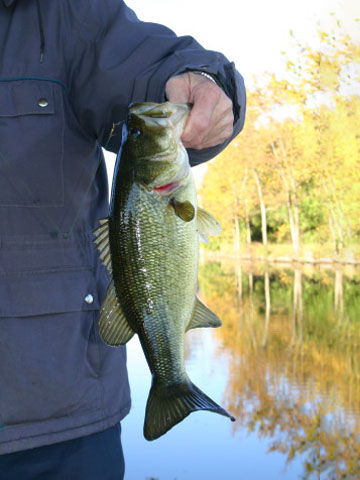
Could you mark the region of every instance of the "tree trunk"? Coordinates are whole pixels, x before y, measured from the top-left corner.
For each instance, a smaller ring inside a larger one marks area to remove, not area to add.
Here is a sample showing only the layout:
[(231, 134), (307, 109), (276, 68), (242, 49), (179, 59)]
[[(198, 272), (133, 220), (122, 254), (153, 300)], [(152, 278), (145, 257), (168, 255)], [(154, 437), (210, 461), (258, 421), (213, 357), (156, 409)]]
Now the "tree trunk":
[(240, 255), (241, 242), (240, 239), (240, 232), (239, 219), (237, 215), (235, 215), (234, 220), (234, 228), (235, 246), (235, 251), (236, 255)]
[(246, 197), (244, 201), (245, 207), (245, 216), (246, 234), (246, 240), (248, 245), (252, 244), (251, 243), (251, 237), (250, 218), (249, 214), (248, 201)]
[(339, 252), (339, 246), (342, 250), (344, 247), (344, 235), (341, 223), (332, 199), (330, 190), (326, 181), (325, 180), (324, 176), (322, 176), (321, 179), (322, 186), (324, 190), (330, 217), (332, 221), (332, 224), (334, 228), (334, 231), (336, 231), (335, 250), (338, 255)]
[(291, 191), (290, 190), (289, 183), (287, 179), (284, 171), (282, 167), (280, 167), (280, 174), (283, 181), (286, 192), (287, 198), (287, 205), (289, 221), (291, 237), (295, 256), (297, 257), (299, 252), (299, 239), (298, 230), (299, 226), (294, 214), (292, 199)]
[(329, 218), (328, 216), (329, 225), (329, 229), (333, 240), (334, 246), (334, 250), (337, 255), (339, 253), (339, 249), (338, 240), (336, 232), (334, 225), (334, 221), (332, 217), (331, 212), (329, 212)]
[(241, 246), (240, 224), (239, 211), (239, 203), (241, 200), (245, 187), (247, 179), (247, 168), (243, 176), (241, 187), (240, 194), (238, 193), (235, 182), (232, 187), (234, 203), (234, 221), (235, 251), (238, 255), (240, 254)]
[(285, 146), (282, 140), (280, 142), (282, 156), (281, 160), (273, 139), (271, 139), (271, 146), (273, 154), (278, 163), (279, 172), (284, 184), (287, 196), (287, 205), (290, 229), (294, 253), (295, 257), (298, 258), (300, 250), (300, 229), (299, 212), (297, 198), (296, 183), (295, 178), (288, 163)]
[(262, 188), (260, 180), (259, 175), (256, 169), (253, 169), (253, 172), (257, 188), (260, 206), (261, 215), (262, 233), (262, 238), (264, 247), (267, 247), (267, 226), (266, 209), (263, 197)]

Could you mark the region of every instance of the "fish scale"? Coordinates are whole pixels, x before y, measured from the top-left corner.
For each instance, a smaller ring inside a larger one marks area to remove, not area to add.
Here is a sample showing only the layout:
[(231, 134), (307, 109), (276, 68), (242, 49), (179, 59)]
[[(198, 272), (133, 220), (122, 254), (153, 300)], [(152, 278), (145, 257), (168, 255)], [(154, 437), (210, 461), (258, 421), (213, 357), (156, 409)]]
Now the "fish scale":
[(113, 346), (125, 344), (134, 334), (138, 334), (152, 377), (152, 384), (147, 403), (144, 427), (145, 438), (152, 440), (162, 435), (192, 412), (198, 410), (210, 410), (234, 420), (232, 416), (195, 386), (187, 376), (184, 360), (184, 337), (187, 330), (200, 327), (218, 327), (222, 322), (196, 296), (197, 283), (199, 234), (203, 237), (219, 233), (220, 227), (210, 214), (197, 207), (195, 186), (186, 151), (179, 139), (189, 111), (189, 105), (165, 103), (161, 104), (135, 104), (130, 107), (122, 146), (116, 162), (109, 219), (100, 220), (100, 225), (95, 232), (95, 239), (101, 258), (111, 274), (111, 279), (106, 298), (101, 308), (99, 324), (100, 336), (106, 344)]
[[(126, 188), (122, 185), (124, 177), (120, 176), (117, 188), (122, 199), (114, 199), (121, 211), (129, 211), (128, 201), (133, 203), (131, 218), (124, 219), (114, 211), (113, 232), (115, 250), (120, 243), (121, 268), (112, 267), (118, 297), (131, 326), (136, 331), (140, 328), (142, 332), (141, 341), (147, 357), (151, 359), (150, 365), (160, 380), (169, 385), (185, 378), (183, 347), (183, 338), (186, 326), (191, 316), (197, 281), (197, 241), (192, 240), (197, 237), (196, 224), (187, 224), (174, 215), (167, 199), (152, 196), (145, 188), (136, 184), (132, 184), (132, 192), (126, 194)], [(178, 245), (181, 255), (174, 257), (173, 246)], [(172, 368), (169, 368), (169, 343), (171, 352)], [(193, 185), (189, 184), (189, 190), (194, 190)], [(166, 367), (163, 360), (166, 359)]]

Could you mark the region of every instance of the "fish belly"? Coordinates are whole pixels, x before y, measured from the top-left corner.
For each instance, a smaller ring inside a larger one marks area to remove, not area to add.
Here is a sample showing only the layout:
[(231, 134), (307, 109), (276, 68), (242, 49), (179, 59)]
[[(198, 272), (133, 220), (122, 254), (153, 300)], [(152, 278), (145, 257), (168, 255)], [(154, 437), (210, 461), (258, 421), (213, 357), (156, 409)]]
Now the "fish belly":
[(195, 219), (191, 222), (185, 222), (176, 216), (168, 198), (152, 195), (143, 188), (135, 184), (132, 188), (117, 219), (113, 220), (116, 255), (118, 263), (113, 265), (113, 275), (117, 295), (128, 322), (138, 334), (150, 369), (161, 384), (168, 385), (184, 381), (186, 375), (184, 365), (184, 333), (193, 313), (197, 281), (198, 249), (198, 235), (196, 229)]

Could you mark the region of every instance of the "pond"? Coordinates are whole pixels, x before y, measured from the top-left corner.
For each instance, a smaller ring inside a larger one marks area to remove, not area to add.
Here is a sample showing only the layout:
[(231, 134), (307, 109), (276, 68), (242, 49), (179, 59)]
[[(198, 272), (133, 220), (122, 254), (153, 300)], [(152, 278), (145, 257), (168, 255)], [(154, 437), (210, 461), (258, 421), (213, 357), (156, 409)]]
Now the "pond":
[(133, 404), (131, 412), (123, 422), (123, 440), (126, 463), (126, 480), (318, 480), (359, 479), (360, 472), (360, 270), (351, 267), (334, 270), (317, 267), (282, 268), (265, 265), (242, 264), (231, 261), (213, 261), (200, 264), (199, 295), (203, 302), (222, 319), (223, 326), (217, 329), (198, 329), (187, 332), (186, 355), (187, 370), (193, 382), (236, 417), (236, 423), (210, 412), (195, 412), (158, 440), (147, 442), (142, 435), (145, 407), (151, 378), (138, 341), (134, 339), (128, 344), (128, 362)]

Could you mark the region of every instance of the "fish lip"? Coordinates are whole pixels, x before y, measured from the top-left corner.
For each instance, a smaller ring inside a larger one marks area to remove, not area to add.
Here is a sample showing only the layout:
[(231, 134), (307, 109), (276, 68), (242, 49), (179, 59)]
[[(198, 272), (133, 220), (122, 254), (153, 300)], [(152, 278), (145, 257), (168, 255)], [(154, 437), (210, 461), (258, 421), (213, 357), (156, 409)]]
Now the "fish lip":
[(129, 113), (133, 115), (151, 118), (152, 116), (154, 119), (159, 118), (167, 119), (165, 118), (175, 117), (176, 122), (185, 115), (187, 116), (191, 110), (192, 104), (188, 103), (173, 103), (168, 101), (163, 103), (143, 102), (136, 102), (129, 105)]
[(166, 102), (161, 104), (150, 102), (136, 102), (129, 105), (129, 114), (144, 117), (165, 118), (169, 118), (173, 112), (170, 102)]
[(145, 125), (156, 124), (161, 125), (165, 128), (173, 128), (173, 133), (177, 139), (180, 139), (182, 133), (191, 109), (191, 104), (185, 103), (177, 103), (165, 102), (160, 104), (149, 102), (142, 103), (134, 103), (130, 105), (128, 117), (134, 116), (142, 119), (145, 123)]

